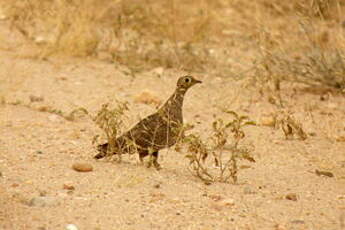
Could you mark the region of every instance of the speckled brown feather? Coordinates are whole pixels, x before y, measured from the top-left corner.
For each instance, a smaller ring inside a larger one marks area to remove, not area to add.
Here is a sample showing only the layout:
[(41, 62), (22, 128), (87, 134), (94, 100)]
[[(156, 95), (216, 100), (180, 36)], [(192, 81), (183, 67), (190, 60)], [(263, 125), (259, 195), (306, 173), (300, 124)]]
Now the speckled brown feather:
[(153, 162), (156, 168), (160, 167), (157, 160), (159, 150), (173, 145), (178, 141), (183, 123), (183, 119), (182, 110), (184, 97), (187, 90), (196, 83), (202, 83), (190, 76), (185, 76), (180, 78), (179, 78), (175, 92), (170, 97), (160, 109), (155, 113), (145, 118), (138, 123), (131, 129), (116, 139), (114, 150), (110, 150), (108, 142), (98, 146), (99, 153), (94, 158), (99, 159), (104, 157), (107, 155), (138, 152), (141, 160), (151, 152), (154, 158)]

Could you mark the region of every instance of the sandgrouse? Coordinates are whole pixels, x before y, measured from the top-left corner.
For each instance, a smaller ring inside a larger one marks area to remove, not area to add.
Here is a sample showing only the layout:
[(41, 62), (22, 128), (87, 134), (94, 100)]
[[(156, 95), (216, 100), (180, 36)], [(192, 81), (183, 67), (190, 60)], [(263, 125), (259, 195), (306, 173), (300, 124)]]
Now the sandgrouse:
[(127, 153), (131, 154), (137, 152), (139, 153), (139, 158), (142, 163), (145, 156), (150, 155), (150, 160), (148, 166), (149, 168), (153, 164), (156, 169), (160, 169), (160, 166), (158, 162), (158, 151), (171, 146), (175, 144), (180, 136), (182, 128), (183, 122), (182, 107), (185, 94), (189, 88), (196, 84), (202, 82), (190, 76), (183, 76), (178, 79), (176, 90), (164, 104), (156, 113), (150, 115), (139, 122), (131, 129), (115, 139), (114, 146), (110, 149), (109, 143), (102, 144), (97, 147), (99, 152), (94, 158), (99, 159), (109, 155)]

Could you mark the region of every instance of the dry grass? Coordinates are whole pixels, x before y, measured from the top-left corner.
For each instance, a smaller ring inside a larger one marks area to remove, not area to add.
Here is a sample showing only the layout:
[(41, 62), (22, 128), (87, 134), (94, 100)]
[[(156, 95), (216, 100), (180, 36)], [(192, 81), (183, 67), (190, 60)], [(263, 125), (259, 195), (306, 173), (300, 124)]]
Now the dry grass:
[[(135, 0), (124, 1), (120, 0), (107, 1), (85, 0), (37, 0), (27, 1), (15, 0), (10, 2), (3, 0), (1, 6), (13, 28), (21, 33), (35, 48), (36, 52), (33, 57), (44, 58), (54, 55), (63, 55), (85, 57), (90, 56), (126, 65), (131, 69), (133, 74), (139, 71), (158, 67), (183, 69), (187, 71), (215, 73), (222, 76), (236, 76), (245, 77), (254, 75), (255, 80), (265, 84), (269, 82), (279, 89), (281, 82), (287, 80), (305, 83), (313, 86), (319, 85), (341, 89), (345, 88), (344, 71), (344, 34), (340, 25), (344, 14), (344, 3), (338, 0), (278, 1), (259, 0), (239, 2), (235, 1), (175, 0), (158, 1), (146, 0), (142, 2)], [(250, 49), (249, 55), (255, 58), (254, 71), (245, 71), (241, 74), (233, 66), (239, 66), (243, 71), (243, 66), (248, 67), (248, 63), (235, 63), (236, 57), (232, 55), (232, 50), (239, 47)]]
[[(260, 49), (260, 58), (258, 58), (254, 73), (254, 80), (261, 86), (261, 90), (270, 92), (279, 91), (281, 87), (281, 83), (285, 81), (302, 83), (314, 87), (326, 87), (336, 89), (342, 91), (345, 89), (345, 64), (344, 29), (341, 23), (344, 4), (336, 0), (314, 0), (303, 3), (292, 2), (291, 4), (274, 2), (271, 6), (271, 10), (276, 11), (283, 12), (282, 8), (286, 9), (285, 16), (291, 20), (291, 25), (286, 24), (286, 30), (284, 35), (282, 34), (283, 30), (268, 30), (264, 28), (259, 29), (258, 42)], [(288, 4), (290, 7), (286, 8)]]
[(204, 69), (205, 60), (209, 57), (207, 49), (197, 44), (202, 43), (206, 44), (210, 34), (216, 27), (217, 22), (213, 17), (212, 9), (218, 8), (218, 4), (205, 1), (153, 1), (147, 0), (143, 3), (135, 0), (126, 1), (66, 0), (44, 0), (24, 1), (16, 0), (8, 4), (2, 4), (11, 23), (13, 29), (18, 31), (40, 51), (35, 55), (40, 58), (44, 58), (54, 54), (78, 56), (82, 57), (89, 56), (96, 56), (133, 67), (134, 71), (160, 66), (186, 69), (190, 68), (196, 71)]

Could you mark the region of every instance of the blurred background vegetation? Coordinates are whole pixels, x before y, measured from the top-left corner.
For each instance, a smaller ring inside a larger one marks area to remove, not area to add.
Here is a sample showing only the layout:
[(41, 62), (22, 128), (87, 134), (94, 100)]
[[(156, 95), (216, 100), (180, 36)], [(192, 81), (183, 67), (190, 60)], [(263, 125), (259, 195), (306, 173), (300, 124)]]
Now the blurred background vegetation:
[(330, 87), (337, 90), (345, 90), (345, 16), (344, 12), (345, 2), (340, 0), (292, 0), (288, 1), (272, 0), (256, 0), (252, 1), (228, 0), (165, 0), (159, 1), (143, 0), (0, 0), (0, 19), (8, 22), (12, 30), (22, 37), (22, 44), (32, 48), (29, 53), (18, 49), (18, 45), (12, 46), (8, 38), (0, 38), (4, 48), (15, 49), (26, 57), (44, 59), (54, 56), (69, 56), (97, 58), (104, 61), (126, 65), (135, 73), (156, 68), (174, 68), (192, 72), (204, 72), (224, 77), (233, 77), (242, 78), (250, 75), (253, 84), (270, 85), (276, 90), (280, 90), (280, 83), (284, 81), (302, 82), (312, 86)]

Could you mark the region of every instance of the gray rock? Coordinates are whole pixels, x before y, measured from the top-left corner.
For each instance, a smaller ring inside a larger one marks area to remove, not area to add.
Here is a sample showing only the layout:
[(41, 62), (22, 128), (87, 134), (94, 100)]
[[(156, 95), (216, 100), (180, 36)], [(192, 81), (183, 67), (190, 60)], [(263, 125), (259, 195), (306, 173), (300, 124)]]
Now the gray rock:
[(31, 199), (28, 203), (29, 206), (34, 207), (45, 207), (54, 206), (58, 204), (58, 202), (56, 198), (52, 197), (38, 196), (40, 197), (35, 197)]

